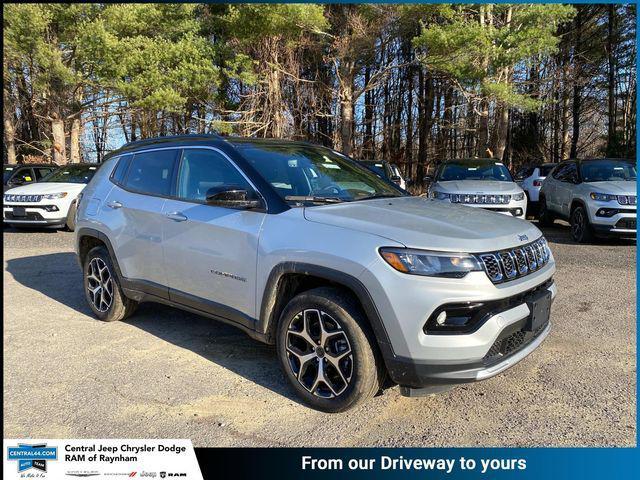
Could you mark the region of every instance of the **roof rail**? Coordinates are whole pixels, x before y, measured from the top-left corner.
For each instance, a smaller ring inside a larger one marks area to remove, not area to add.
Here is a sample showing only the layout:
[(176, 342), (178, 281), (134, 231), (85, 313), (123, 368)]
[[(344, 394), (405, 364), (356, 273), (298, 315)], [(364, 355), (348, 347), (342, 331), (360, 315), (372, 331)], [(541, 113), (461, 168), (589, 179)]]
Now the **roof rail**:
[(168, 136), (164, 136), (154, 137), (132, 141), (125, 144), (120, 148), (125, 148), (133, 146), (138, 146), (150, 143), (155, 143), (159, 141), (165, 141), (186, 140), (199, 138), (200, 139), (219, 139), (223, 138), (220, 135), (213, 133), (209, 134), (187, 134)]

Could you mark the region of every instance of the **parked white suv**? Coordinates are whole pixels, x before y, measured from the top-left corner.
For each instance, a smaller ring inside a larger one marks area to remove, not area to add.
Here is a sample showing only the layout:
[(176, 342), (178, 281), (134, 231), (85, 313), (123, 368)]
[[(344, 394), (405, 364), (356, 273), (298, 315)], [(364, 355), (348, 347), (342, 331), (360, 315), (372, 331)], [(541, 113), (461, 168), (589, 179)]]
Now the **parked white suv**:
[(531, 210), (537, 210), (538, 206), (540, 190), (545, 179), (549, 173), (557, 164), (551, 163), (546, 163), (541, 165), (525, 167), (519, 170), (514, 176), (516, 182), (526, 193), (528, 201), (528, 210), (530, 210), (530, 215), (532, 214)]
[(75, 227), (75, 218), (77, 198), (98, 169), (98, 165), (84, 164), (72, 164), (56, 170), (36, 183), (32, 183), (7, 190), (4, 194), (3, 201), (3, 222), (14, 227), (36, 226), (59, 227), (63, 226), (72, 231)]
[(473, 159), (453, 160), (442, 163), (437, 169), (433, 178), (426, 177), (429, 182), (429, 197), (447, 203), (460, 204), (473, 207), (479, 207), (490, 211), (525, 219), (526, 217), (527, 202), (524, 191), (514, 182), (508, 170), (499, 160), (471, 158)]
[(637, 198), (636, 181), (637, 173), (634, 160), (616, 159), (591, 159), (589, 160), (571, 160), (559, 164), (546, 179), (540, 193), (540, 207), (539, 218), (542, 225), (550, 225), (556, 217), (568, 220), (571, 226), (571, 233), (574, 240), (581, 243), (590, 241), (595, 236), (636, 236), (636, 210)]
[(549, 309), (556, 292), (553, 257), (539, 229), (526, 221), (407, 195), (358, 163), (330, 149), (299, 142), (202, 136), (173, 137), (136, 142), (112, 153), (86, 189), (79, 204), (75, 247), (83, 270), (85, 296), (95, 316), (107, 322), (130, 316), (140, 301), (160, 302), (236, 325), (256, 340), (276, 345), (282, 368), (297, 393), (313, 407), (330, 412), (346, 410), (379, 392), (388, 376), (407, 395), (425, 394), (454, 384), (490, 378), (517, 363), (539, 346), (550, 330)]

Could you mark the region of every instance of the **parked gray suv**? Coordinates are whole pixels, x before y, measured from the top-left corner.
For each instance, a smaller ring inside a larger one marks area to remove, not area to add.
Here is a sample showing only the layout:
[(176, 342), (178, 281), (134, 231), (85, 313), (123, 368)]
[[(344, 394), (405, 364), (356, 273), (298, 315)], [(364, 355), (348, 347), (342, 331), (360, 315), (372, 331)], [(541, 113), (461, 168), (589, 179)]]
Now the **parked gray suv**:
[(454, 384), (490, 378), (518, 362), (538, 347), (550, 331), (549, 310), (556, 291), (552, 278), (556, 264), (541, 231), (526, 221), (436, 200), (409, 196), (358, 163), (331, 149), (299, 142), (218, 137), (205, 135), (162, 138), (131, 143), (112, 153), (84, 191), (77, 212), (76, 249), (83, 272), (85, 296), (94, 314), (103, 321), (121, 320), (132, 314), (140, 301), (160, 302), (236, 325), (257, 340), (276, 345), (281, 365), (294, 390), (313, 407), (329, 412), (345, 411), (365, 400), (393, 381), (405, 395), (427, 394)]
[(579, 243), (591, 241), (595, 236), (636, 236), (636, 213), (637, 203), (636, 180), (637, 175), (635, 161), (622, 159), (591, 159), (589, 160), (572, 160), (561, 163), (552, 170), (543, 183), (540, 193), (540, 205), (539, 218), (542, 225), (550, 225), (557, 217), (570, 221), (572, 238)]

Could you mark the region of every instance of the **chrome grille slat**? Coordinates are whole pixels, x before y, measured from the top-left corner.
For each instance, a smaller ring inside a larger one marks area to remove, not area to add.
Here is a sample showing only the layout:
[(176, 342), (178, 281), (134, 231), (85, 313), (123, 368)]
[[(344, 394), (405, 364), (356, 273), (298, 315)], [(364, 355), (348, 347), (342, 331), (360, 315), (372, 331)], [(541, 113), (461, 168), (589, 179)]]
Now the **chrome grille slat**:
[(499, 283), (511, 280), (525, 276), (538, 270), (548, 263), (551, 257), (548, 245), (544, 237), (540, 237), (539, 239), (521, 247), (480, 254), (476, 255), (482, 263), (486, 273), (493, 283)]

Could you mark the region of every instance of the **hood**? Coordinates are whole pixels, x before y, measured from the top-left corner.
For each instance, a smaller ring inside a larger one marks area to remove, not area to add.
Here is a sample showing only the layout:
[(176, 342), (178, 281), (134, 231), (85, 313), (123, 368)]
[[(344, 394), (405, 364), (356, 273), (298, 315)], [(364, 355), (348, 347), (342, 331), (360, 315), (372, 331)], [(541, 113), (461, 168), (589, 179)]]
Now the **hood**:
[(457, 180), (455, 181), (439, 181), (434, 184), (433, 188), (443, 192), (450, 193), (488, 194), (498, 194), (519, 193), (523, 190), (514, 182), (483, 180)]
[(604, 193), (618, 195), (636, 195), (636, 181), (601, 181), (599, 182), (585, 182), (584, 185), (591, 188), (598, 193)]
[(304, 216), (307, 220), (377, 235), (402, 244), (408, 247), (444, 251), (477, 253), (508, 248), (533, 241), (541, 236), (541, 232), (529, 222), (512, 217), (482, 209), (436, 201), (425, 197), (400, 197), (397, 198), (368, 200), (305, 208)]
[(49, 182), (42, 183), (31, 183), (27, 185), (24, 185), (9, 189), (4, 193), (11, 194), (43, 194), (63, 192), (67, 192), (70, 194), (76, 194), (82, 191), (86, 186), (86, 184)]

